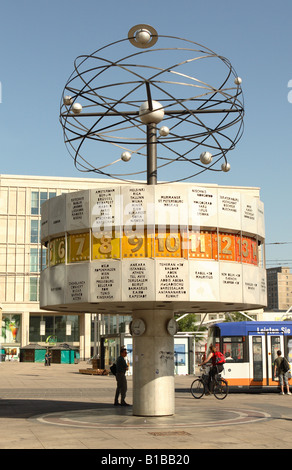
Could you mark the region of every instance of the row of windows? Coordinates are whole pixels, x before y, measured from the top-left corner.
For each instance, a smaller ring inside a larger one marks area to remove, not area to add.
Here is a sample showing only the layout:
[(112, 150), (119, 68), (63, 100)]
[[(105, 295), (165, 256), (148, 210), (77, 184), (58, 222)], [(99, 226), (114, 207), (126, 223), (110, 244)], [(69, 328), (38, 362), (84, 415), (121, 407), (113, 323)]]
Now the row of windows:
[[(79, 322), (79, 315), (30, 315), (29, 324), (29, 342), (44, 342), (48, 336), (52, 335), (57, 336), (57, 342), (78, 342), (80, 333)], [(21, 315), (15, 314), (4, 314), (2, 320), (2, 329), (0, 332), (0, 344), (20, 343), (21, 339)]]
[[(35, 191), (31, 191), (31, 215), (40, 215), (40, 208), (43, 202), (45, 202), (48, 198), (48, 192), (46, 191), (41, 192)], [(30, 272), (34, 273), (38, 273), (40, 271), (41, 261), (41, 251), (37, 248), (31, 248), (30, 253)], [(39, 279), (36, 275), (36, 277), (30, 277), (29, 300), (32, 301), (39, 301)], [(40, 239), (40, 220), (31, 220), (31, 243), (39, 243)], [(34, 317), (30, 319), (33, 325), (36, 318), (38, 318), (38, 324), (41, 318)], [(57, 193), (49, 193), (49, 197), (55, 197)], [(34, 328), (32, 325), (32, 330), (32, 332)]]
[[(29, 341), (38, 343), (45, 341), (48, 336), (56, 336), (58, 342), (79, 342), (80, 338), (80, 319), (79, 315), (48, 315), (44, 314), (38, 315), (30, 314), (29, 323)], [(2, 331), (0, 331), (0, 344), (20, 343), (21, 339), (21, 315), (17, 314), (4, 314), (2, 320)], [(131, 322), (131, 316), (127, 315), (102, 315), (100, 327), (103, 331), (103, 334), (114, 334), (126, 332), (126, 326)], [(94, 327), (94, 320), (92, 317), (91, 326), (91, 341), (95, 340)]]
[[(40, 215), (41, 206), (46, 200), (51, 198), (56, 197), (56, 192), (44, 191), (31, 191), (31, 215)], [(42, 265), (43, 269), (46, 265), (46, 254), (45, 250), (41, 250), (38, 248), (30, 248), (30, 273), (40, 273)], [(40, 219), (32, 219), (31, 223), (30, 242), (34, 244), (40, 243)], [(30, 301), (39, 301), (39, 277), (30, 277), (30, 281), (29, 298)]]
[[(31, 194), (31, 214), (34, 215), (40, 215), (41, 211), (40, 213), (41, 206), (46, 200), (51, 198), (56, 197), (56, 192), (40, 191), (41, 192), (36, 191), (32, 191)], [(31, 243), (40, 243), (40, 220), (36, 219), (37, 220), (31, 220)]]
[[(29, 330), (29, 338), (30, 342), (37, 342), (44, 341), (48, 336), (55, 335), (57, 336), (57, 342), (65, 342), (69, 340), (71, 342), (79, 341), (79, 315), (39, 315), (41, 316), (30, 315)], [(42, 330), (40, 328), (40, 323), (44, 321), (44, 326)], [(70, 328), (68, 331), (67, 325), (70, 321)]]
[[(130, 315), (106, 315), (105, 314), (101, 315), (101, 319), (102, 318), (100, 326), (100, 331), (104, 332), (101, 334), (112, 334), (125, 333), (127, 329), (127, 325), (131, 322), (132, 316)], [(94, 339), (94, 319), (92, 316), (91, 329), (91, 334), (92, 342)]]
[(49, 199), (55, 197), (56, 197), (56, 192), (51, 192), (43, 191), (45, 192), (32, 191), (31, 196), (31, 214), (34, 215), (39, 215), (40, 213), (40, 208), (43, 202), (45, 202), (49, 197)]
[(41, 266), (43, 270), (46, 266), (46, 251), (38, 248), (31, 248), (30, 251), (30, 272), (34, 273), (41, 272)]

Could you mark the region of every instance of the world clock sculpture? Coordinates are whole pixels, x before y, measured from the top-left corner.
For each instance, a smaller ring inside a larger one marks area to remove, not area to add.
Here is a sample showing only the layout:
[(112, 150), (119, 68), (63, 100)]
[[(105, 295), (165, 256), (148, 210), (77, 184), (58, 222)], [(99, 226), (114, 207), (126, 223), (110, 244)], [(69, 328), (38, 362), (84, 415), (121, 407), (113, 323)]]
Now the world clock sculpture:
[(219, 187), (215, 185), (200, 185), (185, 182), (204, 171), (230, 171), (227, 153), (233, 149), (242, 135), (244, 109), (240, 79), (227, 59), (192, 41), (158, 34), (152, 26), (140, 24), (131, 28), (126, 38), (103, 47), (91, 54), (78, 57), (63, 92), (60, 113), (65, 142), (77, 168), (83, 172), (93, 172), (103, 177), (97, 188), (65, 194), (47, 201), (42, 206), (42, 244), (47, 247), (48, 257), (47, 267), (41, 274), (41, 307), (50, 310), (74, 312), (127, 313), (132, 315), (130, 330), (133, 337), (133, 415), (160, 416), (174, 414), (174, 336), (177, 330), (173, 312), (219, 312), (257, 308), (265, 304), (265, 272), (263, 264), (264, 223), (263, 206), (256, 189)]

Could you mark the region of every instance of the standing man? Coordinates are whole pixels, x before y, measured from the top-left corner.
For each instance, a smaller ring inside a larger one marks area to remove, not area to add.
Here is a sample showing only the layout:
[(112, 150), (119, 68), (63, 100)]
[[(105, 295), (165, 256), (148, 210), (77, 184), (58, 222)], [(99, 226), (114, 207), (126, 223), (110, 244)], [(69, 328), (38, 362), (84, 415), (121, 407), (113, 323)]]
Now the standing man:
[(127, 349), (123, 347), (122, 347), (120, 351), (120, 355), (118, 358), (116, 362), (116, 377), (117, 385), (115, 397), (114, 405), (117, 406), (119, 405), (118, 398), (119, 400), (119, 395), (121, 395), (121, 401), (120, 405), (123, 406), (129, 406), (125, 401), (126, 394), (127, 390), (127, 382), (125, 374), (128, 369), (128, 365), (125, 359), (127, 355)]
[(47, 349), (45, 356), (45, 366), (50, 366), (51, 364), (51, 356), (52, 358), (50, 351)]
[(281, 393), (279, 394), (284, 395), (284, 381), (286, 386), (288, 395), (291, 395), (289, 388), (287, 373), (282, 370), (281, 366), (282, 362), (285, 358), (281, 356), (281, 352), (279, 349), (277, 352), (277, 356), (279, 356), (275, 359), (274, 366), (274, 376), (278, 375), (281, 388)]

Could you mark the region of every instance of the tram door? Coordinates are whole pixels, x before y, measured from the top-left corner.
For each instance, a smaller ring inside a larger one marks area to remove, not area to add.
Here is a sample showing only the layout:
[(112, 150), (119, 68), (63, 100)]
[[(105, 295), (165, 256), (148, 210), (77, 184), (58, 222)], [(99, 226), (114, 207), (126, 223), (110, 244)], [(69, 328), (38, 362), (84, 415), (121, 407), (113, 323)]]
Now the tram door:
[(249, 373), (250, 385), (263, 385), (265, 366), (265, 356), (266, 358), (265, 350), (265, 346), (264, 336), (256, 336), (250, 335), (249, 338), (249, 365), (250, 371)]
[(279, 350), (284, 351), (283, 335), (270, 335), (266, 333), (262, 335), (249, 335), (249, 353), (250, 385), (261, 386), (266, 386), (271, 385), (275, 381), (274, 372), (274, 362), (277, 356), (277, 351)]

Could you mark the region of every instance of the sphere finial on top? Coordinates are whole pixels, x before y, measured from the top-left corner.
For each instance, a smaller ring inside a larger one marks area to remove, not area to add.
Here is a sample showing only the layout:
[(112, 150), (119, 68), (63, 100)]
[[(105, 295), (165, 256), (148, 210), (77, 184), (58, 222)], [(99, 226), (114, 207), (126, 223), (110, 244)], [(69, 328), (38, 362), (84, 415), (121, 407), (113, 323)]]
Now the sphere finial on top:
[(130, 29), (128, 33), (128, 37), (132, 45), (139, 48), (147, 48), (151, 47), (157, 42), (158, 36), (157, 32), (152, 26), (143, 24), (139, 24), (135, 26), (134, 26)]

